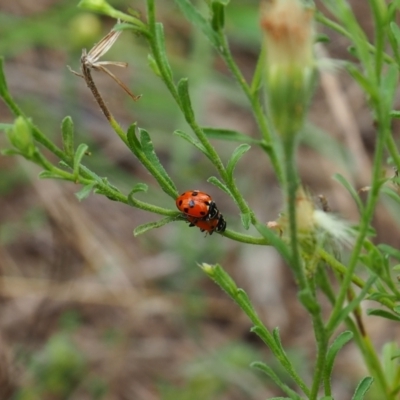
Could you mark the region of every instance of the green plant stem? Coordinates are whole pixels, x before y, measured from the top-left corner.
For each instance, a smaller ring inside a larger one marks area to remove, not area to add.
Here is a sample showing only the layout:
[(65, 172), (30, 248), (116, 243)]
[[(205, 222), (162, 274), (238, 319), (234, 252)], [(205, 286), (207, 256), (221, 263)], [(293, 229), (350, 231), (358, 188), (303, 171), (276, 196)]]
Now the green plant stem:
[(156, 27), (155, 8), (155, 4), (154, 0), (147, 0), (147, 15), (149, 28), (151, 36), (148, 39), (153, 55), (161, 74), (161, 76), (168, 89), (175, 100), (182, 110), (181, 102), (178, 93), (174, 84), (170, 78), (169, 80), (169, 75), (162, 60), (161, 51), (156, 40)]
[(387, 137), (386, 145), (390, 155), (391, 156), (396, 167), (399, 172), (400, 170), (400, 155), (395, 141), (392, 135), (390, 133)]
[(395, 400), (395, 396), (390, 395), (390, 389), (387, 382), (385, 374), (382, 368), (381, 361), (368, 335), (362, 336), (364, 346), (364, 358), (368, 366), (368, 367), (380, 388), (385, 399), (386, 400)]
[(152, 35), (149, 40), (153, 55), (162, 76), (164, 82), (175, 100), (185, 116), (185, 119), (193, 131), (200, 142), (204, 147), (222, 179), (228, 186), (240, 210), (244, 214), (250, 214), (254, 220), (253, 214), (233, 180), (230, 180), (225, 168), (218, 154), (199, 125), (197, 123), (192, 113), (188, 113), (183, 106), (177, 90), (166, 69), (161, 56), (161, 50), (158, 45), (156, 39), (156, 30), (155, 9), (154, 0), (148, 0), (147, 4), (148, 20), (150, 31)]
[(372, 13), (374, 20), (375, 42), (376, 51), (374, 52), (375, 58), (375, 70), (377, 82), (380, 82), (383, 60), (385, 40), (385, 33), (383, 28), (385, 24), (383, 20), (385, 15), (382, 15), (386, 6), (376, 0), (369, 0), (370, 5)]
[(353, 274), (357, 264), (360, 253), (363, 247), (363, 244), (368, 232), (369, 226), (371, 220), (379, 197), (381, 174), (381, 168), (383, 157), (384, 146), (387, 141), (387, 137), (389, 133), (389, 128), (385, 119), (384, 111), (378, 105), (378, 121), (384, 124), (378, 131), (373, 167), (371, 187), (364, 212), (360, 223), (358, 236), (352, 252), (348, 267), (346, 272), (338, 295), (337, 300), (327, 325), (327, 330), (331, 335), (335, 327), (335, 322), (343, 306), (346, 296), (347, 291), (351, 283)]
[(301, 261), (300, 256), (297, 232), (296, 203), (297, 190), (299, 186), (299, 182), (295, 162), (295, 144), (293, 138), (287, 140), (287, 144), (284, 144), (285, 156), (285, 162), (286, 184), (285, 191), (287, 206), (287, 210), (289, 225), (289, 233), (291, 253), (291, 264), (290, 266), (294, 273), (298, 284), (301, 291), (308, 290), (308, 286), (307, 281)]
[(270, 245), (269, 241), (263, 237), (254, 237), (249, 235), (245, 235), (234, 231), (229, 229), (227, 229), (222, 235), (230, 239), (243, 243), (257, 245)]
[[(32, 131), (33, 138), (40, 144), (47, 149), (61, 160), (72, 169), (73, 167), (70, 158), (59, 148), (55, 145), (28, 119), (24, 113), (18, 106), (8, 92), (1, 94), (4, 101), (11, 111), (16, 117), (21, 116), (25, 118), (30, 124)], [(79, 180), (83, 183), (87, 184), (93, 181), (97, 182), (97, 187), (108, 196), (115, 199), (124, 204), (128, 204), (127, 196), (124, 195), (107, 184), (96, 174), (81, 164), (79, 168), (80, 174)], [(62, 174), (62, 171), (51, 165), (51, 170)], [(42, 158), (41, 161), (43, 166), (50, 168), (49, 164)]]
[(324, 324), (320, 312), (315, 312), (312, 316), (314, 330), (315, 336), (317, 343), (317, 358), (316, 363), (314, 369), (315, 369), (313, 378), (313, 382), (309, 399), (312, 400), (317, 400), (320, 386), (323, 379), (323, 375), (326, 359), (328, 348), (328, 340), (325, 329)]
[(221, 46), (220, 53), (229, 69), (236, 79), (251, 104), (253, 112), (257, 122), (267, 146), (262, 149), (269, 149), (267, 151), (278, 180), (281, 184), (283, 181), (283, 175), (280, 162), (278, 157), (267, 121), (258, 97), (258, 92), (253, 93), (243, 76), (240, 70), (232, 57), (226, 37), (222, 32), (219, 32), (219, 38)]

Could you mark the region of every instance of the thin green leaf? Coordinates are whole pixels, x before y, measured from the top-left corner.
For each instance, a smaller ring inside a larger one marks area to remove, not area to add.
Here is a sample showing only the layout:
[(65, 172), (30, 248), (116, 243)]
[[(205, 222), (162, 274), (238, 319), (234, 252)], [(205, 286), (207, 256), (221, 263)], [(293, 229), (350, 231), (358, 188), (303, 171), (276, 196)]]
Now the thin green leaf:
[(398, 26), (395, 22), (391, 22), (390, 25), (390, 29), (393, 34), (394, 37), (397, 43), (397, 46), (400, 46), (400, 28)]
[(207, 182), (208, 182), (219, 188), (223, 191), (229, 195), (233, 198), (233, 196), (229, 188), (217, 178), (213, 176), (209, 178), (208, 177)]
[[(372, 98), (376, 100), (379, 97), (377, 93), (375, 88), (367, 78), (363, 75), (362, 74), (357, 67), (352, 64), (348, 63), (347, 65), (346, 63), (346, 68), (350, 74), (354, 79), (367, 94)], [(355, 52), (354, 56), (358, 58), (357, 52), (356, 54)], [(351, 51), (350, 47), (348, 51)], [(352, 49), (355, 51), (354, 47)]]
[(156, 61), (152, 55), (150, 53), (148, 56), (148, 63), (150, 67), (153, 71), (158, 77), (162, 77), (162, 75)]
[(88, 149), (88, 146), (85, 144), (80, 144), (77, 149), (74, 156), (73, 167), (73, 174), (76, 180), (79, 176), (79, 170), (81, 163), (83, 157)]
[(14, 149), (2, 149), (0, 152), (1, 155), (6, 156), (23, 155), (22, 153)]
[(134, 229), (133, 234), (136, 237), (145, 233), (152, 229), (159, 228), (175, 220), (175, 217), (169, 216), (166, 217), (161, 219), (161, 220), (140, 225)]
[(291, 253), (288, 246), (273, 230), (269, 228), (265, 225), (257, 222), (254, 226), (261, 235), (266, 239), (267, 239), (270, 245), (274, 246), (281, 255), (288, 265), (292, 265)]
[(395, 93), (398, 86), (398, 80), (399, 76), (398, 69), (398, 65), (393, 64), (388, 66), (388, 70), (384, 75), (381, 80), (381, 88), (380, 86), (381, 94), (381, 99), (386, 103), (386, 107), (390, 109), (392, 108)]
[(154, 147), (150, 136), (147, 131), (143, 129), (139, 129), (140, 138), (140, 142), (142, 150), (146, 157), (152, 165), (164, 179), (166, 181), (169, 183), (170, 187), (177, 191), (177, 189), (174, 183), (165, 170), (160, 161), (154, 150)]
[(127, 197), (129, 205), (137, 208), (161, 215), (173, 217), (175, 219), (179, 217), (180, 213), (177, 211), (168, 209), (151, 204), (137, 199), (133, 195), (136, 193), (143, 192), (147, 192), (148, 187), (145, 183), (139, 183), (134, 186), (130, 192)]
[(74, 156), (74, 126), (71, 117), (68, 116), (63, 119), (61, 126), (62, 134), (62, 139), (63, 149), (65, 153), (70, 160), (72, 160)]
[(285, 353), (283, 347), (280, 335), (279, 329), (277, 326), (275, 329), (274, 327), (272, 334), (276, 343), (277, 347), (278, 346), (282, 353)]
[(247, 231), (250, 227), (251, 223), (251, 218), (252, 214), (250, 213), (240, 213), (241, 221), (243, 226)]
[(392, 353), (391, 361), (392, 360), (393, 360), (397, 358), (400, 358), (400, 349), (395, 351)]
[(188, 78), (182, 78), (178, 83), (177, 88), (179, 96), (181, 101), (181, 105), (186, 118), (186, 120), (190, 121), (194, 120), (194, 114), (191, 103), (188, 86)]
[(220, 128), (206, 127), (202, 127), (203, 132), (210, 138), (218, 139), (228, 141), (240, 142), (261, 145), (263, 141), (252, 138), (249, 136), (234, 130)]
[(347, 190), (352, 197), (354, 201), (355, 201), (360, 212), (361, 213), (363, 213), (364, 207), (364, 206), (357, 192), (354, 188), (342, 175), (337, 173), (338, 174), (334, 174), (333, 179), (334, 179), (343, 185), (346, 190), (347, 188)]
[(129, 125), (129, 127), (127, 133), (127, 139), (129, 147), (133, 153), (134, 154), (136, 155), (139, 150), (141, 150), (141, 145), (136, 135), (136, 123)]
[(182, 138), (194, 146), (198, 149), (209, 158), (210, 158), (208, 152), (200, 142), (188, 134), (180, 130), (176, 130), (172, 133)]
[(301, 400), (301, 397), (284, 383), (272, 369), (266, 364), (262, 362), (256, 361), (251, 364), (251, 367), (255, 368), (263, 372), (274, 381), (274, 382), (282, 391), (288, 395), (290, 399), (295, 400)]
[(61, 176), (56, 173), (48, 171), (43, 171), (38, 174), (39, 179), (53, 179), (66, 180), (70, 180), (66, 178), (62, 176)]
[(352, 400), (363, 400), (366, 393), (369, 389), (374, 379), (371, 377), (366, 377), (362, 379), (356, 389), (355, 393), (352, 398)]
[(171, 68), (167, 57), (165, 45), (165, 38), (163, 25), (160, 23), (156, 23), (155, 26), (155, 35), (156, 43), (160, 59), (160, 61), (162, 64), (163, 69), (168, 76), (167, 78), (171, 81), (173, 80), (173, 76)]
[(376, 292), (377, 293), (373, 293), (367, 297), (369, 298), (367, 299), (379, 302), (386, 301), (384, 300), (395, 301), (397, 298), (397, 296), (384, 293), (380, 293)]
[(397, 203), (400, 204), (400, 196), (390, 187), (386, 186), (382, 186), (381, 190), (381, 194), (382, 193), (386, 195), (391, 199)]
[(352, 339), (354, 335), (351, 331), (345, 331), (338, 335), (333, 342), (329, 349), (327, 353), (326, 362), (324, 373), (325, 391), (327, 391), (327, 385), (329, 388), (329, 393), (331, 393), (330, 382), (334, 363), (336, 356), (341, 349)]
[(233, 153), (227, 165), (226, 171), (229, 177), (233, 180), (233, 175), (236, 165), (240, 159), (246, 152), (250, 150), (250, 145), (246, 144), (242, 144), (236, 148)]
[(8, 92), (8, 90), (5, 76), (4, 71), (4, 58), (2, 57), (0, 57), (0, 96), (4, 97)]
[(369, 290), (375, 282), (378, 276), (372, 275), (367, 281), (364, 287), (361, 291), (356, 298), (355, 298), (345, 307), (341, 311), (334, 320), (330, 321), (329, 326), (329, 332), (333, 332), (341, 322), (350, 315), (356, 307), (358, 307), (361, 302), (366, 296)]
[(385, 254), (390, 256), (398, 260), (400, 260), (400, 250), (397, 249), (392, 247), (392, 246), (384, 244), (379, 244), (377, 247)]
[(131, 190), (129, 195), (128, 196), (135, 193), (143, 192), (147, 192), (148, 190), (148, 185), (143, 183), (138, 183), (134, 185), (134, 186)]
[(220, 44), (218, 36), (214, 30), (213, 30), (211, 25), (198, 11), (188, 0), (174, 0), (183, 13), (188, 20), (195, 26), (202, 30), (206, 37), (217, 50), (219, 50)]
[(393, 310), (398, 314), (400, 314), (400, 306), (397, 306), (393, 307)]
[(90, 194), (97, 184), (98, 183), (94, 181), (82, 187), (82, 189), (75, 193), (75, 195), (79, 201), (81, 201), (87, 198)]

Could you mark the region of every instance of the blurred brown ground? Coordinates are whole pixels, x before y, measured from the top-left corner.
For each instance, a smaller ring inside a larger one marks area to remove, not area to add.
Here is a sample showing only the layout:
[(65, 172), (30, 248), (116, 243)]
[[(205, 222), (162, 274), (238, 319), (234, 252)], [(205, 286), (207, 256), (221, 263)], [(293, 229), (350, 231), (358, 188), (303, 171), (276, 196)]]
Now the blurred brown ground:
[[(21, 159), (0, 157), (0, 174), (4, 183), (0, 199), (0, 400), (8, 400), (16, 388), (28, 387), (33, 377), (20, 351), (40, 352), (60, 329), (60, 318), (74, 311), (80, 321), (70, 335), (74, 343), (86, 360), (87, 370), (68, 399), (91, 399), (85, 383), (95, 374), (110, 388), (104, 398), (151, 400), (161, 398), (160, 385), (188, 387), (188, 365), (196, 365), (197, 360), (211, 359), (221, 348), (242, 343), (253, 349), (257, 359), (268, 360), (269, 353), (249, 331), (250, 324), (233, 303), (198, 271), (197, 262), (221, 263), (248, 292), (268, 328), (279, 326), (284, 343), (312, 374), (314, 350), (311, 324), (296, 299), (295, 285), (289, 272), (272, 249), (250, 247), (216, 236), (204, 238), (181, 223), (171, 224), (139, 238), (133, 238), (132, 229), (154, 217), (94, 194), (80, 204), (73, 194), (80, 189), (70, 183), (37, 180), (38, 170)], [(59, 142), (61, 119), (70, 112), (81, 119), (80, 126), (90, 138), (79, 136), (107, 159), (107, 165), (118, 166), (131, 181), (126, 182), (126, 190), (138, 181), (155, 184), (112, 133), (83, 82), (66, 72), (65, 64), (73, 62), (76, 68), (79, 57), (71, 61), (64, 48), (50, 49), (43, 45), (23, 48), (5, 61), (10, 91), (22, 105), (36, 98), (38, 107), (34, 110), (37, 124), (47, 130), (54, 128), (53, 136)], [(323, 71), (310, 116), (311, 121), (350, 148), (355, 161), (352, 175), (310, 147), (303, 146), (299, 158), (299, 168), (303, 181), (315, 195), (324, 194), (335, 212), (352, 221), (357, 221), (356, 208), (344, 189), (330, 177), (337, 172), (344, 174), (359, 189), (368, 185), (375, 134), (373, 123), (361, 92), (343, 71), (333, 75)], [(280, 191), (263, 155), (255, 148), (254, 155), (237, 168), (238, 179), (249, 203), (261, 219), (273, 221), (280, 209)], [(257, 136), (257, 129), (248, 109), (239, 107), (204, 82), (206, 88), (197, 103), (207, 124), (235, 128), (253, 136)], [(334, 389), (338, 399), (348, 399), (358, 379), (365, 373), (358, 350), (350, 346), (339, 358), (334, 377)], [(266, 381), (256, 378), (246, 365), (240, 372), (232, 372), (232, 382), (248, 379), (250, 388), (238, 388), (237, 383), (226, 386), (214, 399), (258, 399), (281, 394)], [(118, 120), (125, 126), (140, 118), (135, 108), (107, 77), (96, 75), (96, 82)], [(188, 44), (189, 26), (177, 18), (172, 4), (163, 3), (159, 18), (165, 25), (170, 48), (184, 59)], [(0, 0), (0, 12), (30, 20), (37, 19), (60, 3), (54, 0), (12, 1)], [(378, 233), (377, 241), (399, 246), (399, 228), (382, 204), (373, 221)], [(366, 325), (379, 349), (384, 342), (398, 338), (398, 328), (374, 317), (365, 319)], [(256, 52), (233, 40), (232, 50), (247, 78), (251, 76), (257, 56)], [(161, 159), (180, 181), (191, 172), (174, 167), (172, 149), (168, 146), (172, 128), (158, 141)], [(319, 47), (318, 54), (335, 58), (348, 58), (346, 41), (334, 33), (320, 28), (331, 36), (331, 43)], [(220, 209), (225, 210), (228, 222), (240, 230), (239, 216), (233, 204), (205, 181), (212, 171), (198, 184), (214, 192)], [(364, 28), (370, 33), (372, 25), (365, 2), (353, 1), (353, 6)], [(74, 81), (75, 102), (67, 104), (61, 94)], [(12, 117), (0, 102), (0, 122), (12, 122)], [(121, 71), (120, 76), (132, 85), (135, 81), (132, 71)], [(216, 59), (212, 63), (219, 72), (228, 75), (220, 60)], [(102, 31), (106, 32), (113, 22), (104, 19)], [(172, 202), (164, 197), (164, 207), (175, 207)], [(52, 128), (46, 128), (46, 114), (50, 115)], [(140, 125), (156, 135), (144, 120)], [(111, 346), (105, 338), (109, 336), (114, 338)], [(195, 159), (200, 168), (205, 161)], [(107, 167), (96, 164), (104, 173)], [(397, 135), (397, 124), (392, 131)]]

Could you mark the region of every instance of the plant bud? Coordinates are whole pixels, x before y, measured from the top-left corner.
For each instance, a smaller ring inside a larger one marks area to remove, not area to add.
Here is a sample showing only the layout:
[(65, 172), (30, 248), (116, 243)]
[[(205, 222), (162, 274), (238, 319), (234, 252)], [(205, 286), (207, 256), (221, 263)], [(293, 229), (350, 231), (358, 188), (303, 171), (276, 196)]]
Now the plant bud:
[(32, 158), (35, 151), (35, 147), (32, 135), (31, 128), (27, 121), (22, 117), (18, 117), (15, 121), (14, 125), (11, 129), (7, 131), (7, 135), (9, 140), (14, 147), (27, 158)]
[(305, 8), (299, 0), (269, 0), (262, 3), (261, 12), (261, 27), (263, 31), (267, 58), (265, 72), (269, 109), (276, 129), (284, 139), (291, 139), (301, 129), (309, 100), (310, 94), (311, 81), (315, 68), (315, 64), (312, 47), (313, 43), (313, 28), (312, 24), (313, 10), (309, 8)]

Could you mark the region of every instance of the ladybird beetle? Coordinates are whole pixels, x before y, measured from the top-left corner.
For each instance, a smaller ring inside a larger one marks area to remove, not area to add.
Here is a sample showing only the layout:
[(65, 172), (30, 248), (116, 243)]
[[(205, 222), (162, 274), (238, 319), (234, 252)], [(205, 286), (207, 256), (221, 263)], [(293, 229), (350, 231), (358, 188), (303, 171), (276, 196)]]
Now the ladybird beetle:
[(198, 190), (193, 190), (182, 193), (176, 200), (176, 206), (180, 211), (188, 216), (196, 218), (200, 218), (204, 220), (211, 220), (218, 216), (219, 212), (217, 208), (215, 203), (209, 195), (205, 193)]
[(189, 226), (191, 227), (196, 226), (203, 232), (205, 231), (211, 235), (212, 235), (213, 232), (219, 232), (221, 233), (225, 231), (226, 227), (226, 222), (221, 214), (218, 212), (215, 218), (209, 220), (205, 220), (196, 218), (189, 216), (187, 216), (187, 221), (189, 222)]

